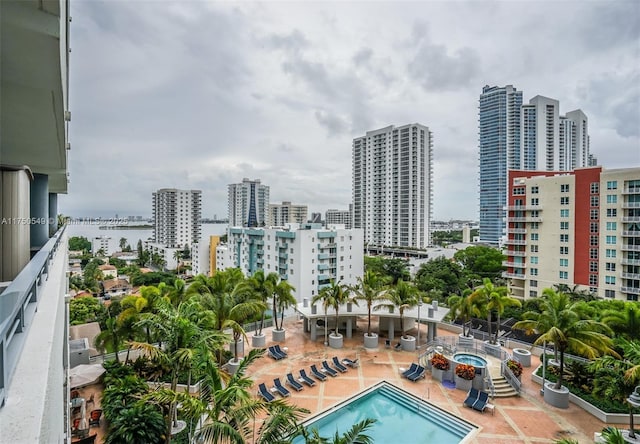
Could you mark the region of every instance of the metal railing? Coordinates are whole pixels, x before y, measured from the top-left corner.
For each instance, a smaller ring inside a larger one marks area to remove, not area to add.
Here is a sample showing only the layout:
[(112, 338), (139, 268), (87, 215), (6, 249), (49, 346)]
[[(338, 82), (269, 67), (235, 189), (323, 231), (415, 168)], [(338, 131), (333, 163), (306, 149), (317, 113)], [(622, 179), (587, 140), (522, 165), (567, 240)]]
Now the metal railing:
[(0, 408), (4, 405), (5, 399), (14, 371), (23, 349), (27, 334), (35, 315), (40, 298), (39, 291), (44, 279), (48, 279), (48, 272), (50, 263), (56, 254), (65, 229), (64, 225), (35, 255), (10, 284), (0, 294)]

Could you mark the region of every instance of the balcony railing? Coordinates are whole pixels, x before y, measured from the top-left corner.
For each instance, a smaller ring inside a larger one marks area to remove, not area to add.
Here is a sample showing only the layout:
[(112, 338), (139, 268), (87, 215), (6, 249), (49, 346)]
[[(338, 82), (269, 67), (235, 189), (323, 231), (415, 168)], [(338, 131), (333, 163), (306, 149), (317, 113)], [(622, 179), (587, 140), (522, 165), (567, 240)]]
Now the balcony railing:
[(623, 272), (621, 274), (623, 279), (629, 279), (640, 280), (640, 274)]
[(640, 187), (628, 187), (623, 190), (623, 194), (640, 194)]
[(640, 216), (624, 216), (622, 219), (623, 222), (640, 222)]
[(527, 232), (527, 230), (523, 228), (507, 228), (507, 232), (509, 233), (518, 234), (526, 234)]
[(624, 251), (640, 251), (640, 245), (635, 245), (623, 244), (621, 249)]
[(36, 254), (9, 285), (0, 294), (0, 361), (0, 369), (4, 369), (4, 375), (0, 374), (0, 409), (4, 404), (5, 398), (15, 369), (26, 341), (27, 333), (31, 325), (41, 298), (39, 291), (44, 279), (48, 279), (49, 266), (58, 249), (66, 227), (62, 227)]
[(502, 264), (504, 266), (509, 267), (522, 268), (526, 268), (526, 264), (525, 263), (511, 262), (507, 261), (503, 261)]
[(640, 231), (623, 231), (622, 236), (625, 237), (640, 237)]
[(640, 259), (635, 259), (623, 258), (621, 262), (623, 266), (624, 265), (640, 265)]
[(623, 202), (622, 207), (624, 209), (631, 209), (640, 208), (640, 202)]
[(526, 257), (528, 252), (524, 251), (506, 250), (505, 253), (506, 256), (511, 256)]
[(621, 290), (624, 294), (625, 293), (640, 295), (640, 288), (636, 287), (622, 287)]
[(527, 241), (526, 240), (516, 239), (507, 239), (505, 242), (506, 245), (527, 245)]
[(508, 272), (504, 272), (503, 271), (502, 276), (508, 278), (521, 279), (525, 279), (525, 275), (524, 274)]
[(509, 222), (542, 222), (542, 218), (540, 217), (508, 217), (507, 220)]

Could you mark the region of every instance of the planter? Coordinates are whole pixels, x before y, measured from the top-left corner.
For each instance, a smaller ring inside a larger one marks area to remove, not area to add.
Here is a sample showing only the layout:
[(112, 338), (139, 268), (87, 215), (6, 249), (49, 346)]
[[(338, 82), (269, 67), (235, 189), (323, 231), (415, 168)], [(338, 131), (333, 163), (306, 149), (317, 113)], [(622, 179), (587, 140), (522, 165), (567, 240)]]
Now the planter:
[(434, 367), (433, 366), (431, 370), (432, 378), (442, 382), (445, 371)]
[(233, 375), (234, 374), (236, 373), (241, 363), (241, 360), (236, 361), (232, 358), (228, 363), (227, 365), (229, 373)]
[(252, 347), (255, 348), (264, 348), (266, 344), (266, 336), (263, 332), (262, 334), (256, 334), (252, 336)]
[(454, 379), (455, 381), (455, 385), (456, 389), (457, 389), (468, 392), (472, 388), (473, 382), (473, 380), (470, 380), (464, 379), (456, 375), (455, 375)]
[(513, 358), (519, 362), (524, 367), (530, 367), (531, 365), (531, 354), (532, 353), (527, 350), (520, 348), (517, 348), (513, 349)]
[(416, 338), (412, 336), (408, 336), (406, 337), (402, 337), (400, 338), (400, 342), (404, 351), (415, 351), (416, 349)]
[(500, 358), (501, 358), (501, 354), (502, 348), (500, 344), (492, 344), (488, 342), (490, 341), (484, 341), (483, 345), (484, 347), (484, 351), (488, 354), (495, 357)]
[(285, 329), (278, 330), (274, 329), (273, 331), (272, 329), (272, 341), (275, 342), (284, 342), (285, 340), (285, 333), (286, 333)]
[(374, 333), (370, 334), (372, 335), (370, 337), (366, 332), (364, 335), (364, 347), (367, 348), (377, 348), (378, 346), (378, 335)]
[[(237, 342), (237, 354), (240, 356), (244, 355), (244, 342), (242, 338)], [(235, 355), (236, 347), (236, 342), (231, 342), (229, 345), (229, 351), (233, 354)]]
[(468, 348), (473, 348), (474, 346), (475, 340), (473, 336), (464, 336), (463, 334), (459, 334), (459, 336), (458, 343), (459, 347)]
[(569, 389), (563, 386), (559, 389), (554, 388), (555, 383), (551, 382), (547, 382), (544, 386), (544, 401), (549, 404), (555, 407), (565, 409), (569, 407), (569, 396), (570, 392)]
[(339, 349), (343, 347), (343, 335), (338, 333), (333, 333), (329, 335), (329, 345), (330, 347), (335, 349)]

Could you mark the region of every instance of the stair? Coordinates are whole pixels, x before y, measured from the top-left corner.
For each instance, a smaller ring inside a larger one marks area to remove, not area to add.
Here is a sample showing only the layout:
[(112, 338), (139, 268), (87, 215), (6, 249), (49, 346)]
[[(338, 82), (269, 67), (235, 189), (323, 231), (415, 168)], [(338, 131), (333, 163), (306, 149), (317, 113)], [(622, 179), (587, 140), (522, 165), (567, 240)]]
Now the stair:
[(495, 376), (492, 376), (492, 380), (494, 387), (494, 392), (495, 398), (505, 398), (509, 397), (518, 396), (518, 394), (511, 386), (504, 377), (499, 375)]

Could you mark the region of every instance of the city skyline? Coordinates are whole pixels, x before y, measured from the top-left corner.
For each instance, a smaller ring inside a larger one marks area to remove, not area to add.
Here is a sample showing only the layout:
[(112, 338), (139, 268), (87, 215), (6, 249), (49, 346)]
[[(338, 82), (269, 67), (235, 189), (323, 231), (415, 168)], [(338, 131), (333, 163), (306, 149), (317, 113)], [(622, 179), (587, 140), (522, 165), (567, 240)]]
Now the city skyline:
[[(271, 202), (289, 201), (309, 205), (309, 213), (347, 207), (351, 202), (351, 141), (370, 129), (413, 122), (426, 124), (434, 134), (434, 219), (478, 219), (478, 98), (484, 85), (513, 85), (523, 92), (524, 103), (539, 94), (559, 100), (563, 110), (582, 109), (589, 118), (592, 154), (608, 169), (640, 165), (640, 101), (638, 55), (639, 6), (636, 2), (559, 4), (549, 16), (544, 4), (472, 3), (412, 3), (410, 8), (384, 3), (358, 4), (312, 3), (265, 4), (185, 2), (124, 3), (78, 2), (71, 4), (73, 18), (70, 95), (72, 112), (69, 196), (60, 196), (60, 213), (76, 215), (150, 214), (149, 197), (156, 188), (202, 189), (203, 217), (226, 214), (228, 185), (249, 176), (271, 186)], [(564, 17), (571, 14), (573, 26), (567, 27)]]

